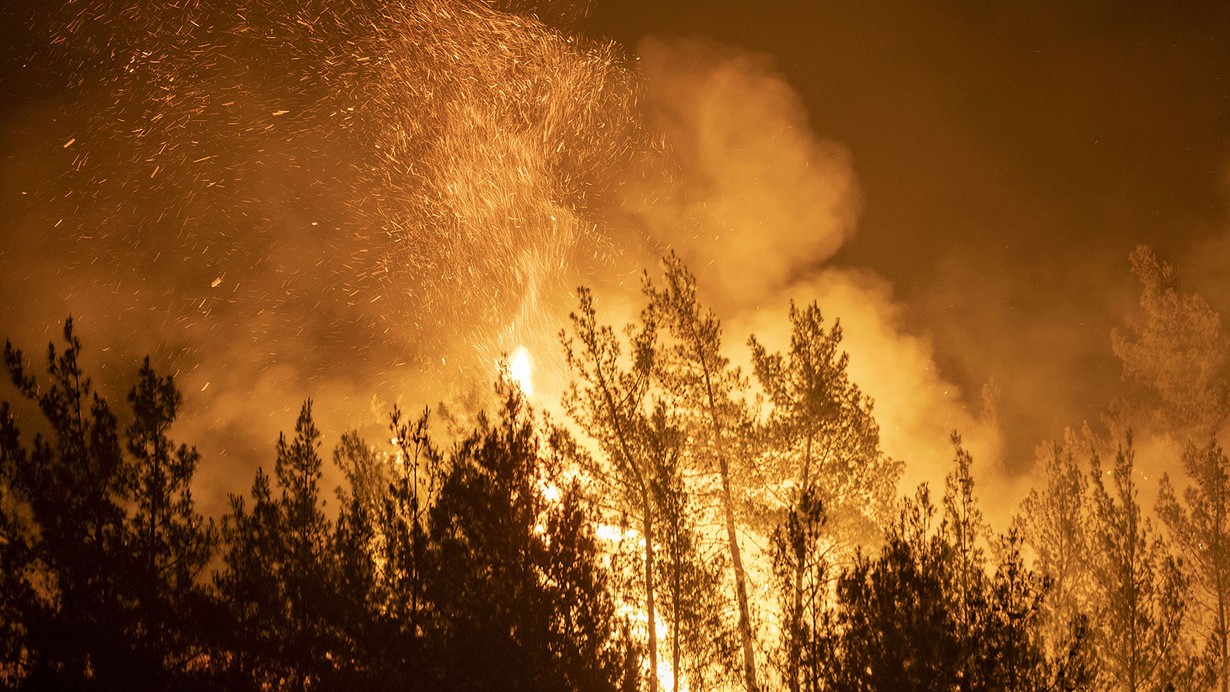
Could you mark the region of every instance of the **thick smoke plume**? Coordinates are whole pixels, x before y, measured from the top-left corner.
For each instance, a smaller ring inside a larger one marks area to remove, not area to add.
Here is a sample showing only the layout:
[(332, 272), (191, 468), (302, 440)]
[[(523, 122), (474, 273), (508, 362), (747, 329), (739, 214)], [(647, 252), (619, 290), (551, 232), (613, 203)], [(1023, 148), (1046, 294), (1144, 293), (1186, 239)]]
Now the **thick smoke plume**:
[(593, 285), (617, 322), (635, 312), (641, 270), (674, 248), (698, 275), (704, 298), (726, 322), (727, 347), (741, 361), (751, 331), (770, 344), (785, 337), (787, 300), (818, 301), (828, 317), (843, 320), (855, 379), (875, 398), (887, 452), (908, 461), (907, 481), (940, 479), (950, 456), (948, 432), (960, 428), (987, 468), (995, 468), (994, 417), (971, 414), (939, 371), (926, 338), (906, 333), (890, 285), (868, 271), (824, 269), (855, 229), (862, 201), (850, 152), (812, 132), (802, 101), (766, 59), (697, 41), (647, 41), (635, 51), (576, 38), (535, 18), (475, 0), (422, 0), (397, 6), (350, 0), (314, 10), (253, 1), (221, 9), (210, 4), (88, 0), (33, 10), (37, 96), (4, 108), (3, 214), (9, 225), (0, 241), (0, 327), (34, 355), (72, 312), (102, 383), (113, 399), (121, 399), (143, 352), (154, 350), (156, 367), (176, 374), (188, 401), (178, 435), (201, 446), (207, 460), (198, 475), (204, 502), (220, 502), (259, 462), (268, 465), (277, 431), (290, 426), (300, 401), (314, 396), (321, 427), (334, 433), (361, 425), (378, 440), (379, 421), (392, 401), (419, 405), (487, 384), (497, 357), (525, 343), (549, 384), (557, 357), (555, 337), (579, 284)]

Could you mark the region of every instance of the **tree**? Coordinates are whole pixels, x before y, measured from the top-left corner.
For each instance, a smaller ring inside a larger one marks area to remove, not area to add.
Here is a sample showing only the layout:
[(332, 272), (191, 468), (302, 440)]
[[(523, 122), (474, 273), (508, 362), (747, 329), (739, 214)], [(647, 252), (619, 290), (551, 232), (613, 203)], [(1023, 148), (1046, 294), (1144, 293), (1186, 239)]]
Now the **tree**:
[(1014, 527), (1035, 555), (1034, 567), (1048, 580), (1047, 597), (1042, 605), (1041, 633), (1046, 645), (1048, 656), (1054, 659), (1066, 655), (1072, 648), (1074, 633), (1079, 632), (1087, 621), (1091, 605), (1092, 575), (1089, 563), (1092, 533), (1087, 479), (1074, 458), (1075, 437), (1069, 432), (1064, 445), (1052, 444), (1041, 450), (1038, 463), (1044, 483), (1043, 487), (1033, 489), (1022, 503), (1020, 512), (1014, 520)]
[(926, 690), (953, 689), (960, 665), (960, 641), (947, 582), (951, 551), (934, 528), (935, 509), (924, 483), (912, 500), (903, 500), (898, 516), (887, 532), (885, 543), (875, 558), (859, 555), (852, 567), (844, 571), (838, 581), (831, 670), (832, 690), (864, 690), (901, 689)]
[[(371, 635), (364, 644), (367, 664), (374, 672), (369, 676), (377, 686), (412, 686), (433, 678), (428, 636), (433, 614), (426, 590), (431, 559), (427, 520), (445, 473), (445, 462), (429, 435), (430, 412), (426, 410), (410, 422), (403, 420), (401, 410), (394, 408), (389, 422), (397, 452), (391, 457), (376, 458), (370, 449), (345, 442), (339, 450), (339, 462), (349, 482), (354, 511), (344, 512), (348, 524), (370, 524), (364, 549), (349, 559), (358, 564), (368, 561), (373, 590), (369, 599)], [(339, 550), (348, 545), (339, 538)], [(343, 517), (339, 517), (339, 532), (343, 527)]]
[(24, 563), (11, 566), (18, 582), (31, 583), (18, 607), (25, 637), (25, 684), (35, 688), (87, 687), (121, 669), (119, 645), (122, 641), (113, 626), (122, 620), (117, 558), (124, 531), (124, 467), (117, 420), (106, 400), (97, 395), (79, 363), (81, 344), (73, 332), (71, 318), (65, 322), (63, 352), (49, 345), (47, 358), (49, 381), (43, 385), (27, 372), (23, 354), (6, 342), (4, 363), (20, 396), (37, 405), (45, 420), (50, 437), (37, 433), (29, 450), (22, 444), (14, 415), (6, 403), (3, 418), (3, 476), (18, 502), (28, 508), (31, 525), (22, 533), (31, 537), (30, 549), (18, 552)]
[(588, 289), (582, 288), (578, 290), (578, 310), (570, 314), (571, 332), (561, 331), (566, 361), (574, 377), (565, 393), (564, 406), (575, 422), (597, 442), (607, 461), (606, 467), (591, 467), (591, 471), (611, 488), (622, 509), (639, 520), (644, 545), (642, 549), (650, 689), (656, 692), (658, 659), (655, 555), (657, 538), (654, 525), (655, 507), (654, 487), (656, 470), (664, 464), (663, 454), (673, 454), (669, 440), (676, 438), (661, 416), (655, 425), (651, 418), (651, 387), (657, 353), (657, 317), (652, 305), (643, 312), (640, 327), (629, 325), (626, 332), (629, 343), (629, 364), (622, 363), (622, 350), (613, 328), (598, 323), (592, 295)]
[(395, 658), (397, 629), (386, 617), (382, 575), (389, 570), (388, 562), (374, 556), (387, 554), (382, 550), (381, 515), (385, 497), (389, 494), (390, 470), (388, 461), (352, 431), (343, 435), (333, 454), (334, 463), (342, 472), (346, 484), (336, 489), (339, 507), (330, 546), (337, 564), (338, 591), (335, 596), (339, 645), (345, 649), (333, 652), (333, 658), (339, 669), (339, 685), (348, 689), (375, 689), (379, 686), (400, 688), (397, 672), (404, 669), (403, 661)]
[[(606, 590), (606, 575), (597, 565), (597, 547), (578, 481), (562, 477), (564, 457), (577, 451), (561, 432), (552, 430), (544, 441), (533, 425), (518, 392), (511, 390), (496, 420), (480, 417), (477, 429), (455, 449), (430, 515), (431, 570), (427, 593), (438, 614), (432, 623), (442, 682), (466, 689), (604, 690), (625, 689), (636, 685), (637, 673), (620, 634), (613, 601)], [(544, 488), (556, 488), (559, 500), (552, 502)]]
[(771, 534), (771, 557), (776, 589), (784, 623), (782, 638), (786, 654), (783, 675), (789, 688), (794, 691), (821, 689), (825, 674), (826, 659), (823, 652), (827, 644), (828, 622), (825, 606), (828, 596), (828, 563), (818, 548), (825, 534), (826, 519), (822, 502), (814, 490), (808, 489), (787, 509), (785, 517)]
[[(939, 532), (951, 550), (952, 564), (950, 591), (955, 606), (954, 623), (960, 633), (975, 633), (988, 624), (980, 620), (989, 598), (985, 588), (985, 557), (983, 545), (990, 531), (973, 496), (972, 457), (962, 446), (960, 438), (954, 432), (953, 441), (956, 452), (954, 461), (955, 467), (946, 478), (946, 490), (943, 500), (945, 513)], [(958, 640), (958, 665), (963, 677), (968, 678), (975, 665), (976, 654), (972, 649), (970, 639), (961, 636)]]
[(1184, 294), (1175, 269), (1158, 258), (1151, 248), (1141, 245), (1131, 255), (1132, 270), (1143, 286), (1139, 304), (1142, 312), (1125, 331), (1116, 330), (1112, 335), (1113, 350), (1123, 363), (1124, 374), (1155, 391), (1161, 399), (1161, 412), (1173, 430), (1193, 430), (1199, 435), (1215, 434), (1230, 413), (1230, 345), (1222, 332), (1220, 315), (1198, 294)]
[(664, 453), (654, 455), (656, 466), (653, 478), (654, 510), (659, 518), (655, 522), (660, 542), (656, 561), (663, 616), (669, 624), (672, 689), (677, 692), (685, 681), (689, 689), (713, 689), (725, 681), (736, 648), (732, 630), (722, 612), (724, 596), (719, 589), (724, 568), (724, 551), (710, 549), (697, 529), (697, 512), (680, 460), (684, 443), (681, 429), (667, 422), (665, 406), (655, 407), (652, 426), (658, 432), (652, 437), (664, 444)]
[(232, 508), (222, 525), (227, 547), (224, 557), (227, 569), (216, 578), (220, 592), (237, 619), (231, 649), (239, 676), (256, 685), (274, 684), (299, 689), (327, 683), (334, 671), (332, 656), (341, 650), (330, 609), (337, 589), (337, 566), (330, 548), (331, 524), (324, 514), (319, 489), (322, 462), (318, 453), (320, 434), (312, 420), (310, 399), (300, 411), (293, 438), (278, 437), (275, 473), (279, 493), (275, 496), (268, 477), (259, 469), (251, 491), (252, 508), (249, 512), (242, 497), (232, 497)]
[(702, 308), (697, 300), (695, 279), (673, 252), (663, 261), (664, 285), (659, 291), (646, 277), (644, 290), (652, 307), (661, 317), (673, 340), (655, 364), (664, 387), (672, 396), (671, 405), (684, 421), (693, 444), (690, 448), (699, 466), (717, 475), (720, 481), (720, 500), (739, 616), (738, 626), (743, 656), (743, 670), (746, 689), (751, 692), (759, 691), (755, 655), (756, 649), (748, 597), (747, 578), (739, 540), (736, 513), (737, 490), (735, 476), (745, 474), (747, 470), (734, 467), (749, 436), (751, 417), (740, 397), (746, 386), (746, 380), (721, 352), (721, 326), (713, 312)]
[(98, 688), (157, 689), (207, 683), (203, 678), (206, 651), (190, 622), (204, 611), (207, 599), (198, 578), (215, 547), (213, 529), (195, 509), (190, 487), (199, 457), (193, 448), (172, 443), (167, 434), (179, 411), (180, 395), (171, 377), (157, 376), (147, 357), (128, 396), (133, 418), (123, 429), (105, 399), (95, 392), (79, 361), (81, 346), (69, 318), (64, 327), (65, 350), (48, 349), (48, 383), (28, 374), (23, 353), (6, 343), (5, 365), (18, 393), (39, 408), (45, 423), (28, 450), (22, 442), (14, 413), (6, 402), (0, 410), (0, 489), (0, 550), (3, 554), (4, 595), (6, 663), (3, 674), (12, 684), (35, 688)]
[(1093, 499), (1093, 576), (1098, 600), (1095, 612), (1094, 638), (1102, 663), (1100, 682), (1131, 691), (1162, 688), (1175, 682), (1183, 673), (1182, 629), (1185, 609), (1183, 595), (1185, 580), (1178, 561), (1168, 554), (1163, 540), (1156, 535), (1151, 521), (1141, 515), (1134, 475), (1134, 453), (1130, 431), (1125, 444), (1119, 448), (1110, 475), (1114, 487), (1107, 490), (1099, 458), (1095, 455), (1091, 464)]
[(943, 519), (937, 528), (934, 523), (935, 511), (924, 483), (912, 500), (903, 501), (898, 518), (888, 530), (885, 544), (875, 559), (860, 555), (838, 580), (837, 602), (828, 645), (830, 688), (840, 690), (912, 689), (919, 690), (1016, 690), (1069, 689), (1084, 682), (1079, 660), (1051, 661), (1045, 656), (1036, 623), (1045, 594), (1042, 578), (1026, 568), (1020, 554), (1020, 537), (1013, 532), (999, 541), (999, 558), (994, 575), (990, 575), (982, 538), (986, 531), (973, 494), (972, 459), (953, 435), (956, 444), (955, 467), (946, 480)]
[(789, 352), (771, 354), (753, 337), (749, 339), (755, 375), (773, 405), (764, 432), (770, 457), (775, 461), (774, 480), (790, 491), (785, 501), (785, 517), (780, 523), (774, 540), (776, 565), (792, 564), (793, 578), (777, 581), (784, 594), (786, 660), (785, 675), (790, 690), (799, 690), (800, 663), (805, 645), (803, 619), (818, 615), (803, 605), (805, 600), (819, 605), (815, 592), (822, 584), (804, 584), (806, 576), (819, 577), (822, 543), (850, 553), (857, 544), (874, 540), (893, 499), (902, 464), (888, 460), (879, 449), (879, 429), (872, 415), (873, 404), (847, 376), (848, 354), (839, 351), (843, 333), (839, 321), (826, 330), (820, 309), (814, 302), (801, 310), (791, 303), (789, 315), (792, 329)]
[(1198, 447), (1190, 443), (1183, 454), (1183, 465), (1192, 484), (1184, 490), (1184, 502), (1180, 504), (1168, 476), (1163, 475), (1160, 484), (1157, 513), (1186, 558), (1192, 580), (1194, 603), (1200, 609), (1193, 612), (1205, 634), (1205, 653), (1214, 677), (1223, 692), (1230, 686), (1230, 651), (1228, 647), (1228, 630), (1230, 626), (1230, 461), (1213, 438), (1206, 446)]
[(125, 486), (133, 512), (126, 523), (125, 542), (129, 568), (126, 581), (134, 612), (128, 625), (137, 664), (132, 674), (146, 674), (145, 687), (164, 688), (174, 679), (203, 668), (206, 653), (196, 637), (185, 634), (186, 624), (198, 619), (206, 605), (207, 595), (199, 579), (217, 544), (213, 524), (196, 511), (190, 485), (200, 457), (195, 448), (174, 444), (167, 435), (183, 399), (170, 376), (161, 377), (154, 371), (147, 356), (140, 371), (138, 382), (127, 395), (135, 417), (126, 429), (126, 447), (133, 461), (127, 468)]

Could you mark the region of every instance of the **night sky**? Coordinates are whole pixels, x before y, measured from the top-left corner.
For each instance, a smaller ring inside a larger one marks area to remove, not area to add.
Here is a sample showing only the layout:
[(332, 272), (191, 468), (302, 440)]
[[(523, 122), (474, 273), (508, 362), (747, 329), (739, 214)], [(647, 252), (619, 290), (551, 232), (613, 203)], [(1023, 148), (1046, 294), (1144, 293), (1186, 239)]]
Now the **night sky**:
[[(301, 398), (318, 397), (325, 429), (368, 425), (408, 388), (490, 376), (474, 365), (526, 342), (544, 363), (576, 282), (627, 293), (639, 268), (670, 246), (695, 265), (737, 348), (769, 309), (782, 320), (786, 297), (832, 297), (887, 429), (920, 389), (938, 389), (955, 412), (911, 427), (945, 449), (947, 427), (985, 419), (983, 385), (998, 387), (996, 450), (1010, 472), (1029, 468), (1037, 444), (1097, 416), (1124, 390), (1109, 335), (1132, 312), (1136, 291), (1127, 256), (1138, 243), (1150, 244), (1220, 311), (1230, 305), (1230, 5), (1223, 3), (952, 3), (596, 1), (583, 18), (563, 5), (539, 13), (558, 30), (528, 20), (458, 19), (437, 33), (356, 0), (332, 10), (245, 2), (234, 8), (98, 0), (60, 4), (10, 0), (0, 12), (0, 294), (0, 332), (37, 355), (70, 311), (116, 399), (144, 352), (178, 376), (188, 398), (184, 434), (221, 461), (201, 469), (207, 499), (234, 490), (232, 471), (268, 459), (276, 430), (289, 427)], [(783, 137), (807, 151), (798, 170), (823, 170), (784, 204), (772, 197), (793, 169), (771, 170)], [(706, 220), (777, 214), (799, 227), (705, 235)], [(860, 359), (861, 319), (893, 343)], [(656, 182), (660, 138), (679, 153), (667, 185)], [(769, 103), (713, 126), (714, 116), (740, 102)], [(748, 196), (714, 190), (713, 179), (750, 181)], [(742, 276), (765, 256), (772, 277), (757, 282)], [(497, 68), (524, 91), (483, 82)], [(715, 127), (725, 159), (715, 163), (707, 147)], [(763, 254), (746, 249), (764, 232), (772, 236)], [(827, 195), (819, 212), (799, 199)], [(496, 199), (482, 214), (466, 203)]]
[(1189, 289), (1201, 292), (1222, 312), (1230, 305), (1230, 244), (1230, 7), (1223, 3), (1101, 2), (939, 3), (789, 2), (785, 3), (683, 2), (596, 2), (586, 29), (634, 47), (645, 35), (701, 36), (765, 54), (801, 96), (816, 132), (849, 147), (863, 200), (857, 235), (831, 260), (840, 265), (870, 267), (891, 281), (912, 331), (932, 335), (939, 364), (976, 405), (980, 384), (993, 377), (1001, 389), (1006, 455), (1018, 465), (1032, 461), (1034, 444), (1096, 415), (1123, 388), (1108, 336), (1133, 307), (1136, 287), (1126, 258), (1137, 244), (1147, 243), (1178, 268)]

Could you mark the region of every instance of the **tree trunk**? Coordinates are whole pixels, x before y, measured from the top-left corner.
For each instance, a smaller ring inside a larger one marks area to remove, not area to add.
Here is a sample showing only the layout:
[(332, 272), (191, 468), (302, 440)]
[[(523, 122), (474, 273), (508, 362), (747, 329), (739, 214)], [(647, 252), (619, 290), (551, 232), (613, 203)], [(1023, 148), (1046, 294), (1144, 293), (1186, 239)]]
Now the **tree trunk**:
[[(796, 554), (796, 562), (794, 574), (792, 611), (789, 615), (788, 684), (791, 692), (799, 692), (800, 688), (799, 676), (802, 644), (800, 637), (802, 614), (802, 594), (806, 554)], [(797, 513), (808, 490), (812, 450), (812, 437), (809, 433), (807, 439), (800, 488), (795, 505), (795, 510)]]
[(649, 670), (650, 692), (659, 692), (658, 672), (657, 667), (658, 660), (654, 591), (654, 541), (652, 511), (652, 505), (647, 488), (643, 493), (642, 499), (643, 509), (643, 529), (645, 544), (645, 581), (649, 660)]
[(681, 626), (682, 618), (680, 614), (680, 603), (682, 595), (681, 576), (681, 567), (680, 563), (682, 558), (678, 547), (680, 539), (677, 524), (674, 528), (674, 550), (672, 570), (673, 582), (672, 591), (674, 619), (672, 626), (672, 692), (679, 692), (680, 678), (680, 661), (681, 657), (680, 650)]
[(731, 487), (729, 464), (722, 437), (721, 426), (716, 415), (716, 405), (712, 382), (707, 367), (704, 371), (704, 380), (714, 448), (717, 457), (722, 486), (722, 496), (729, 551), (735, 579), (736, 595), (739, 612), (739, 629), (743, 652), (745, 684), (748, 692), (759, 692), (756, 672), (754, 638), (752, 633), (746, 583), (746, 577), (737, 536), (733, 495)]
[(748, 692), (758, 692), (755, 661), (754, 639), (752, 634), (746, 584), (746, 577), (737, 536), (728, 464), (724, 454), (719, 454), (719, 463), (721, 475), (724, 511), (729, 551), (735, 578), (736, 594), (739, 611), (739, 628), (742, 644), (744, 664), (744, 676)]

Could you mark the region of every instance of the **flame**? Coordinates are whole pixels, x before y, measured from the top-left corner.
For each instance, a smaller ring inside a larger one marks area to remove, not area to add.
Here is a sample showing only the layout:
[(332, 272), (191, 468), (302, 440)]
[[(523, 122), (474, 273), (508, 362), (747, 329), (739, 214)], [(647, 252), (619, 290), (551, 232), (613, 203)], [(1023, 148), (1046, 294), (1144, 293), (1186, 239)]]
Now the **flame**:
[(533, 361), (528, 351), (524, 346), (520, 346), (513, 353), (509, 359), (508, 364), (509, 375), (512, 381), (519, 387), (526, 397), (533, 396), (532, 374), (533, 368)]

